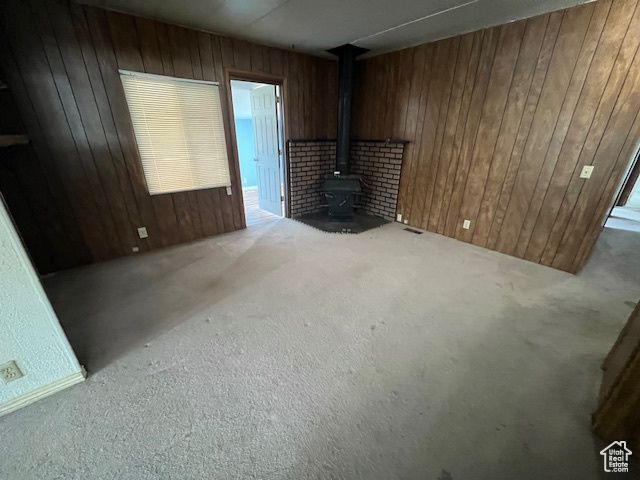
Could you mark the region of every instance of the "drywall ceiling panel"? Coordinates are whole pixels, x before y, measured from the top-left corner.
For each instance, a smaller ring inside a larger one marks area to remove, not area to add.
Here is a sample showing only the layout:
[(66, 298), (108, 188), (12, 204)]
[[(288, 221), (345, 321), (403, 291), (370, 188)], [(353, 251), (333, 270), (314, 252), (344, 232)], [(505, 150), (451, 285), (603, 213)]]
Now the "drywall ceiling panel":
[(208, 31), (230, 35), (235, 34), (266, 15), (280, 6), (286, 4), (289, 0), (88, 0), (80, 2), (112, 10), (134, 14), (167, 22)]
[(583, 0), (394, 0), (268, 0), (81, 0), (87, 4), (253, 41), (260, 43), (322, 56), (329, 56), (324, 50), (347, 43), (352, 43), (371, 49), (370, 56), (517, 20), (591, 1)]
[[(347, 43), (351, 43), (355, 40), (396, 26), (455, 6), (461, 0), (436, 0), (428, 2), (421, 0), (402, 0), (399, 5), (392, 4), (387, 0), (325, 0), (320, 2), (316, 0), (292, 0), (249, 26), (244, 33), (255, 40), (266, 38), (286, 38), (287, 43), (283, 46), (306, 52), (319, 53), (327, 49)], [(283, 32), (277, 37), (273, 35), (275, 31)]]
[(423, 18), (391, 30), (378, 32), (368, 37), (351, 41), (359, 46), (370, 49), (377, 54), (417, 45), (477, 30), (482, 28), (504, 24), (557, 10), (571, 7), (581, 3), (588, 3), (594, 0), (541, 0), (528, 2), (525, 10), (523, 1), (485, 0), (468, 0), (458, 6), (434, 15)]

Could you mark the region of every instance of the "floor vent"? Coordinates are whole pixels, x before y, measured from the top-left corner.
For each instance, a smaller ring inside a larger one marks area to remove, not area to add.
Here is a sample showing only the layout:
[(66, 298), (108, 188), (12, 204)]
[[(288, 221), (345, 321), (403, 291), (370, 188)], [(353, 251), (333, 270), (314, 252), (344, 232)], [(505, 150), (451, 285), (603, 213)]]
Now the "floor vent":
[(419, 234), (423, 234), (424, 232), (410, 228), (404, 228), (404, 230), (412, 233)]

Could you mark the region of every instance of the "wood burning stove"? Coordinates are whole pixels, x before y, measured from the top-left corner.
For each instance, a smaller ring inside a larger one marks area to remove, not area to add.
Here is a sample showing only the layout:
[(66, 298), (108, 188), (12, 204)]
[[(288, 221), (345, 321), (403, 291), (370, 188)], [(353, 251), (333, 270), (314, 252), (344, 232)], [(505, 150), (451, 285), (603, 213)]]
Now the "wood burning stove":
[(333, 221), (349, 221), (353, 218), (359, 197), (362, 193), (360, 177), (355, 175), (340, 176), (336, 176), (329, 178), (324, 182), (323, 189), (323, 193), (327, 200), (329, 218)]
[(336, 171), (334, 176), (327, 179), (323, 186), (323, 192), (328, 202), (328, 216), (333, 221), (349, 221), (353, 219), (357, 205), (357, 201), (362, 193), (361, 180), (359, 176), (349, 174), (350, 137), (351, 117), (355, 61), (356, 57), (369, 50), (353, 45), (347, 44), (327, 51), (339, 57), (338, 116), (336, 152)]
[(327, 212), (321, 211), (310, 212), (296, 218), (301, 222), (326, 232), (337, 233), (360, 233), (390, 222), (383, 218), (372, 215), (356, 214), (355, 210), (360, 206), (360, 200), (363, 193), (362, 185), (367, 186), (359, 175), (350, 175), (350, 132), (355, 63), (356, 57), (366, 52), (366, 49), (347, 44), (327, 51), (339, 57), (338, 115), (337, 120), (336, 163), (334, 175), (327, 176), (322, 186), (322, 192), (326, 201)]

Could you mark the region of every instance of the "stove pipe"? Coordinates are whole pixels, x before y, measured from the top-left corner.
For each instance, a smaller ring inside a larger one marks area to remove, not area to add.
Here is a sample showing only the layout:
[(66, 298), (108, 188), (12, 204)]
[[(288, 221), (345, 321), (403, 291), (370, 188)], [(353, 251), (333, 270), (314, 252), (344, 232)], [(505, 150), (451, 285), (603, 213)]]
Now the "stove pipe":
[(353, 89), (355, 69), (355, 58), (369, 50), (349, 44), (344, 45), (328, 50), (328, 52), (339, 57), (339, 71), (337, 127), (336, 170), (342, 175), (349, 175), (349, 170), (350, 142), (351, 120)]

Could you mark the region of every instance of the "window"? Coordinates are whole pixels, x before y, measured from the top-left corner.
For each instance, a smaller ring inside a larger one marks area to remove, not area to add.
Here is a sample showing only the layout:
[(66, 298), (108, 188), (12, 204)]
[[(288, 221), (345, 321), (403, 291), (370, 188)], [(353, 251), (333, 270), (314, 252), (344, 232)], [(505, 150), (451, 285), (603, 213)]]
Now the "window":
[(218, 87), (216, 83), (180, 79), (171, 77), (120, 71), (121, 78), (127, 101), (150, 195), (200, 189), (230, 186), (230, 175)]

